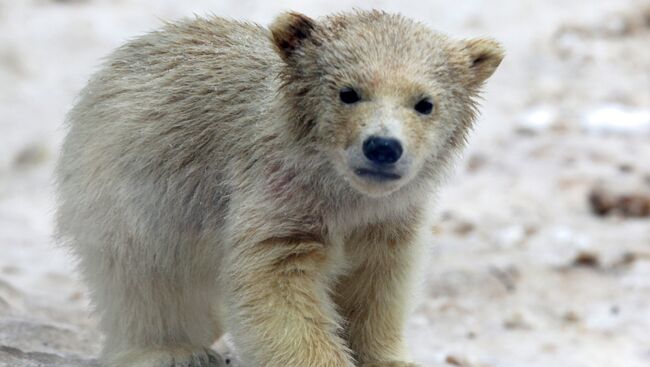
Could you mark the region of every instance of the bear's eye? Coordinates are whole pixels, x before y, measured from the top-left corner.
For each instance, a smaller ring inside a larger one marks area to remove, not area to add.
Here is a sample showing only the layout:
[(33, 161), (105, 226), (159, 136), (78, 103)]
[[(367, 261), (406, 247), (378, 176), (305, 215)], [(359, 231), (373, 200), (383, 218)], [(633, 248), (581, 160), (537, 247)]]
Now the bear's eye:
[(433, 104), (428, 98), (424, 98), (417, 103), (415, 104), (414, 108), (418, 113), (422, 114), (427, 115), (431, 113), (433, 108)]
[(357, 91), (352, 88), (348, 87), (347, 87), (340, 89), (339, 96), (340, 98), (343, 103), (348, 104), (353, 104), (360, 101), (362, 99), (361, 98), (357, 92)]

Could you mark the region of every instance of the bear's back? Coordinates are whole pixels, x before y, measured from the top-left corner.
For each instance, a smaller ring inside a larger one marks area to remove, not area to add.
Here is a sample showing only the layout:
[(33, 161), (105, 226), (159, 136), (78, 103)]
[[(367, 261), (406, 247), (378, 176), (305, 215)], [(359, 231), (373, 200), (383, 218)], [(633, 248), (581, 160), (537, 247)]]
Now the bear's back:
[(210, 211), (216, 216), (223, 212), (228, 192), (225, 178), (226, 164), (241, 154), (248, 142), (244, 141), (258, 125), (269, 123), (268, 114), (277, 92), (277, 76), (282, 63), (270, 44), (268, 30), (255, 24), (237, 22), (215, 17), (208, 19), (194, 19), (165, 25), (162, 29), (137, 38), (120, 47), (108, 57), (100, 71), (93, 76), (67, 117), (68, 131), (58, 165), (58, 177), (60, 197), (59, 228), (61, 234), (73, 232), (83, 223), (108, 223), (119, 219), (120, 223), (128, 216), (146, 222), (135, 226), (166, 231), (165, 227), (180, 226), (196, 234)]
[(253, 105), (249, 102), (261, 98), (266, 100), (275, 89), (274, 80), (281, 61), (272, 49), (267, 29), (254, 24), (231, 21), (215, 17), (210, 19), (199, 18), (165, 25), (162, 29), (146, 34), (131, 41), (119, 48), (108, 57), (102, 68), (90, 81), (87, 87), (82, 91), (80, 100), (69, 116), (69, 121), (73, 124), (77, 122), (92, 123), (93, 119), (75, 118), (75, 112), (81, 110), (85, 115), (93, 110), (101, 111), (104, 116), (117, 109), (122, 121), (132, 118), (143, 123), (170, 120), (176, 122), (215, 112), (211, 107), (218, 106), (221, 112), (226, 107), (243, 107), (249, 110)]

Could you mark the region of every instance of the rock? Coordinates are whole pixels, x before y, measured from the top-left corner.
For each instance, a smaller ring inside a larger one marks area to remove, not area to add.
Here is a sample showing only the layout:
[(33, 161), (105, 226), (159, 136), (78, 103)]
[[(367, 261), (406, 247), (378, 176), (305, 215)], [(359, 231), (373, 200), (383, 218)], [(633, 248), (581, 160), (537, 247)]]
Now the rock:
[(600, 259), (598, 254), (588, 251), (580, 251), (576, 256), (572, 262), (572, 265), (578, 267), (583, 267), (596, 268), (600, 267)]
[(91, 359), (85, 359), (73, 356), (61, 356), (56, 354), (39, 352), (25, 352), (17, 348), (5, 346), (0, 346), (0, 367), (99, 367), (98, 361)]
[(43, 322), (10, 318), (0, 319), (0, 345), (10, 346), (17, 349), (27, 351), (36, 351), (47, 354), (80, 355), (94, 355), (98, 350), (98, 343), (94, 335), (74, 328), (68, 325), (64, 326), (53, 325)]
[(595, 215), (602, 216), (606, 216), (614, 214), (623, 217), (650, 217), (650, 193), (636, 192), (632, 192), (616, 193), (603, 188), (595, 188), (589, 193), (588, 200), (592, 211)]
[(40, 143), (33, 143), (28, 145), (18, 152), (14, 159), (14, 166), (20, 168), (30, 167), (38, 165), (44, 163), (50, 156), (46, 146)]

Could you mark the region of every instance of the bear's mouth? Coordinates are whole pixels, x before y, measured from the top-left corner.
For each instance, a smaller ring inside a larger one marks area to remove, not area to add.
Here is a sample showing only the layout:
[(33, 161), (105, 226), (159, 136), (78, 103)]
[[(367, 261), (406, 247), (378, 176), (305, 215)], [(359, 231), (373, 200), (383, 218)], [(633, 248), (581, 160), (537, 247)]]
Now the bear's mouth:
[(378, 181), (391, 181), (400, 179), (402, 176), (398, 174), (384, 170), (371, 169), (365, 168), (359, 168), (354, 171), (358, 176)]

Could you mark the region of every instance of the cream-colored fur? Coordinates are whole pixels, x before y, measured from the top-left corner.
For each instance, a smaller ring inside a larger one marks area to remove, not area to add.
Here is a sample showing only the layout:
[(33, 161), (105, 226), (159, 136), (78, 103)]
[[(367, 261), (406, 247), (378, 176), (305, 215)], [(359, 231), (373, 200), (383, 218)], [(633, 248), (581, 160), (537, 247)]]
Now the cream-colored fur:
[[(276, 367), (410, 366), (402, 334), (411, 288), (424, 247), (420, 238), (425, 204), (463, 143), (474, 118), (475, 100), (481, 86), (502, 60), (500, 45), (490, 40), (455, 41), (401, 16), (372, 11), (339, 14), (316, 20), (294, 13), (282, 14), (269, 28), (217, 18), (185, 20), (136, 39), (116, 50), (86, 87), (68, 117), (69, 130), (58, 166), (59, 207), (58, 222), (59, 235), (75, 252), (106, 336), (103, 359), (106, 366), (216, 366), (224, 363), (206, 348), (228, 330), (246, 365)], [(404, 147), (403, 158), (396, 164), (399, 180), (379, 180), (356, 175), (354, 164), (364, 163), (360, 144), (370, 133), (398, 136)], [(363, 100), (350, 106), (338, 99), (343, 87), (355, 87)], [(431, 115), (418, 114), (412, 107), (425, 96), (434, 103)]]

